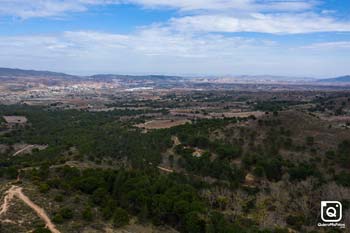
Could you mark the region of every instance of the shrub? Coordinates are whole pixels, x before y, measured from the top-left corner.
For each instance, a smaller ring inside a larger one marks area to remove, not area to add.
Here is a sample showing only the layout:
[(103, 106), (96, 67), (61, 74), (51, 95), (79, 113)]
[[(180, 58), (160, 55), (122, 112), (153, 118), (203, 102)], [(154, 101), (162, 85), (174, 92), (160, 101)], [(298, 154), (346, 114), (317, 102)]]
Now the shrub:
[(294, 167), (289, 170), (290, 178), (291, 181), (295, 181), (295, 180), (299, 181), (304, 180), (309, 176), (315, 175), (317, 173), (316, 169), (312, 166), (307, 164), (302, 164), (295, 167)]
[(102, 215), (105, 220), (108, 220), (112, 217), (113, 213), (113, 208), (109, 206), (107, 206), (103, 208), (102, 211)]
[(58, 224), (63, 223), (63, 218), (61, 214), (60, 213), (56, 213), (53, 218), (53, 222), (58, 223)]
[(48, 184), (46, 183), (40, 183), (39, 186), (39, 191), (42, 193), (47, 193), (48, 192), (50, 188)]
[(302, 215), (289, 215), (286, 220), (287, 224), (290, 225), (299, 230), (300, 229), (303, 224), (304, 226), (305, 221), (305, 217)]
[(67, 208), (62, 208), (60, 211), (61, 216), (65, 219), (72, 219), (74, 215), (73, 210), (70, 210), (72, 209), (65, 207)]
[(82, 215), (83, 219), (87, 221), (92, 221), (93, 217), (93, 213), (91, 207), (89, 206), (87, 207), (83, 210)]
[(64, 199), (62, 195), (58, 194), (60, 195), (56, 195), (54, 198), (55, 201), (58, 202), (63, 202), (63, 198)]
[(121, 227), (127, 225), (129, 222), (129, 218), (128, 214), (124, 209), (118, 208), (114, 211), (113, 218), (113, 225), (117, 227)]
[(185, 217), (185, 232), (192, 233), (198, 233), (205, 232), (205, 224), (204, 220), (200, 219), (198, 213), (194, 212), (189, 212)]
[(315, 145), (314, 144), (314, 138), (310, 136), (308, 137), (306, 137), (305, 141), (306, 139), (306, 145), (311, 146)]
[(273, 159), (264, 163), (264, 170), (267, 178), (271, 181), (278, 181), (281, 179), (282, 173), (282, 161), (278, 159)]
[(10, 167), (5, 170), (5, 175), (7, 179), (16, 179), (18, 175), (18, 172), (16, 168), (14, 167)]
[(264, 168), (263, 167), (259, 165), (259, 166), (256, 167), (253, 172), (254, 174), (255, 175), (259, 177), (263, 177), (264, 175)]
[(349, 168), (350, 166), (350, 141), (346, 140), (344, 141), (338, 145), (338, 149), (337, 153), (338, 159), (340, 163), (343, 167)]
[(220, 145), (216, 150), (216, 151), (221, 159), (228, 158), (226, 157), (234, 158), (238, 157), (240, 154), (240, 150), (239, 148), (227, 145)]
[(350, 187), (350, 173), (341, 172), (340, 174), (335, 177), (335, 179), (336, 183), (345, 187)]
[(32, 232), (34, 233), (51, 233), (51, 231), (46, 228), (40, 227), (41, 228), (37, 228), (37, 229)]
[(106, 198), (107, 194), (107, 191), (103, 188), (99, 188), (94, 191), (92, 196), (91, 196), (93, 203), (98, 204), (96, 205), (101, 205)]

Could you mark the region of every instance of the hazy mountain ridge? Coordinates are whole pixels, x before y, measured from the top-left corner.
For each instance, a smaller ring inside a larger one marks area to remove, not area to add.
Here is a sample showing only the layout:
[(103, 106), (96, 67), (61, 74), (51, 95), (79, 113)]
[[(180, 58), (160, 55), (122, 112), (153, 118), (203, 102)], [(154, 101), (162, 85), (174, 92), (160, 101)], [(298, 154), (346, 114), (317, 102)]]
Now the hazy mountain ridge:
[(350, 75), (346, 75), (344, 76), (337, 77), (333, 78), (330, 78), (318, 80), (318, 82), (322, 82), (337, 83), (342, 83), (347, 82), (345, 83), (350, 83)]
[(16, 68), (0, 68), (0, 78), (18, 78), (22, 77), (27, 78), (51, 78), (74, 79), (101, 81), (125, 80), (142, 81), (149, 81), (162, 83), (167, 82), (200, 81), (207, 80), (207, 82), (218, 82), (228, 80), (236, 82), (250, 82), (271, 83), (277, 82), (298, 83), (296, 82), (305, 83), (350, 83), (350, 75), (347, 75), (333, 78), (321, 79), (309, 77), (295, 77), (289, 76), (267, 75), (248, 75), (226, 76), (197, 77), (184, 77), (172, 75), (134, 75), (112, 74), (97, 74), (88, 76), (84, 76), (74, 75), (58, 72), (47, 71), (29, 70), (20, 69)]
[(0, 68), (0, 77), (60, 77), (64, 78), (73, 77), (78, 77), (76, 76), (63, 73), (47, 71), (27, 70), (20, 69), (14, 68)]
[(15, 77), (13, 78), (24, 77), (31, 77), (50, 78), (50, 77), (54, 78), (77, 79), (77, 78), (82, 79), (87, 79), (97, 81), (110, 81), (114, 79), (129, 80), (146, 80), (158, 82), (165, 81), (179, 81), (184, 79), (180, 76), (160, 75), (131, 75), (109, 74), (97, 74), (89, 76), (82, 76), (56, 72), (47, 71), (29, 70), (20, 69), (14, 68), (0, 68), (0, 78), (8, 78)]
[(157, 75), (127, 75), (109, 74), (96, 74), (98, 75), (93, 75), (88, 77), (95, 80), (110, 80), (117, 79), (130, 80), (128, 79), (137, 80), (143, 80), (143, 79), (155, 81), (178, 81), (184, 79), (181, 77), (177, 76)]

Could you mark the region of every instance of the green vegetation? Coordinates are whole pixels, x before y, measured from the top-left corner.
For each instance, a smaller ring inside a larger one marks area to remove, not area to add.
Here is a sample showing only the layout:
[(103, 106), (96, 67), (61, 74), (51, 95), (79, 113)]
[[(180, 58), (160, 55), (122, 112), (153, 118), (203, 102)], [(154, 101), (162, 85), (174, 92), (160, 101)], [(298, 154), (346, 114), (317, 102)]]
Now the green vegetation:
[(305, 164), (300, 164), (294, 167), (290, 168), (289, 172), (291, 181), (298, 181), (305, 180), (307, 177), (312, 176), (320, 176), (320, 174), (315, 167), (309, 164), (307, 164), (303, 163)]
[(129, 222), (128, 212), (121, 208), (116, 208), (116, 210), (114, 212), (112, 219), (113, 225), (117, 227), (121, 227), (127, 225)]
[(51, 233), (51, 231), (45, 228), (41, 228), (43, 227), (39, 228), (38, 228), (33, 231), (33, 233)]
[(343, 167), (350, 168), (350, 141), (346, 140), (339, 144), (337, 154), (338, 159), (340, 163)]
[[(320, 151), (318, 137), (303, 135), (298, 138), (292, 128), (283, 121), (283, 109), (292, 104), (287, 101), (258, 102), (257, 109), (274, 112), (258, 118), (233, 118), (194, 120), (189, 124), (161, 130), (155, 130), (145, 133), (132, 126), (140, 120), (126, 117), (145, 113), (129, 110), (116, 110), (108, 112), (91, 112), (72, 110), (60, 111), (49, 108), (26, 106), (0, 106), (0, 112), (10, 115), (23, 115), (28, 118), (29, 124), (0, 136), (0, 143), (12, 146), (18, 143), (49, 145), (45, 150), (36, 150), (25, 156), (10, 156), (11, 148), (0, 156), (0, 175), (2, 179), (14, 180), (19, 176), (26, 182), (37, 186), (38, 195), (50, 197), (50, 202), (57, 206), (49, 214), (58, 226), (80, 221), (86, 225), (91, 224), (97, 219), (116, 227), (122, 227), (135, 220), (140, 224), (166, 225), (185, 233), (234, 233), (238, 232), (257, 233), (285, 233), (289, 231), (267, 223), (268, 229), (262, 229), (261, 220), (266, 212), (275, 213), (288, 212), (279, 219), (292, 228), (307, 233), (305, 226), (309, 226), (317, 220), (315, 214), (307, 211), (309, 206), (297, 206), (303, 191), (287, 190), (289, 185), (310, 184), (311, 189), (320, 187), (322, 182), (334, 181), (343, 188), (350, 187), (349, 159), (350, 143), (347, 139), (325, 153)], [(287, 200), (282, 204), (293, 206), (293, 211), (286, 210), (277, 204), (276, 195), (280, 194)], [(157, 166), (172, 167), (174, 173), (162, 174)], [(174, 146), (171, 137), (178, 136), (179, 145)], [(65, 197), (70, 197), (74, 205), (69, 205)], [(34, 232), (46, 232), (45, 228), (37, 228)], [(145, 104), (141, 101), (130, 105)], [(254, 127), (243, 127), (242, 125), (253, 125)], [(167, 155), (168, 165), (164, 162)], [(324, 170), (331, 171), (327, 175)], [(308, 203), (314, 200), (304, 200)]]
[(94, 216), (93, 215), (92, 208), (89, 206), (88, 206), (83, 210), (82, 214), (82, 218), (87, 221), (91, 222), (92, 221)]
[(305, 102), (293, 101), (288, 101), (275, 100), (271, 101), (263, 101), (259, 102), (255, 105), (255, 109), (257, 110), (271, 112), (277, 112), (282, 110), (290, 106), (303, 104)]
[[(120, 116), (134, 114), (136, 114), (132, 111), (115, 111), (103, 113), (92, 113), (73, 110), (63, 111), (56, 111), (35, 107), (19, 106), (15, 107), (4, 106), (0, 106), (0, 112), (11, 114), (25, 115), (32, 124), (25, 129), (22, 129), (8, 133), (0, 137), (0, 143), (13, 145), (12, 144), (24, 141), (31, 144), (50, 145), (45, 151), (36, 151), (30, 159), (31, 165), (35, 161), (41, 162), (44, 160), (49, 160), (48, 162), (53, 163), (55, 158), (71, 148), (77, 148), (81, 155), (96, 161), (106, 158), (121, 159), (128, 155), (127, 158), (135, 167), (141, 167), (148, 166), (149, 162), (156, 164), (160, 163), (161, 152), (171, 145), (170, 135), (164, 131), (157, 131), (146, 135), (142, 135), (137, 131), (128, 129), (128, 122), (124, 123), (118, 120)], [(20, 162), (16, 160), (16, 165)], [(26, 160), (24, 158), (19, 160)]]
[(337, 175), (335, 179), (338, 184), (346, 187), (350, 187), (350, 173), (342, 172), (338, 175)]

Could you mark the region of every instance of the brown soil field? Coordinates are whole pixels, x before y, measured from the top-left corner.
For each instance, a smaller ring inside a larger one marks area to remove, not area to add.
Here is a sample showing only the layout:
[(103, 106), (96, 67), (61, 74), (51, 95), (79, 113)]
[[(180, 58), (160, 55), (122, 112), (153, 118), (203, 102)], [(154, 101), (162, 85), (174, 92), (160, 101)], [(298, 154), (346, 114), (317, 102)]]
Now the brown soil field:
[(332, 122), (350, 122), (350, 116), (327, 116), (329, 117), (325, 116), (322, 116), (321, 119), (324, 120)]
[(162, 129), (169, 128), (181, 125), (188, 123), (191, 121), (182, 119), (180, 120), (152, 120), (145, 123), (139, 124), (135, 126), (139, 128), (150, 129)]
[(19, 124), (23, 124), (27, 123), (28, 120), (27, 119), (25, 116), (3, 116), (3, 117), (7, 123), (11, 124), (15, 124), (17, 123)]
[(237, 111), (217, 112), (211, 112), (206, 115), (202, 113), (193, 113), (192, 111), (188, 110), (171, 110), (170, 113), (171, 115), (178, 116), (185, 116), (189, 118), (194, 118), (209, 119), (226, 117), (227, 118), (235, 118), (233, 117), (243, 118), (251, 116), (260, 117), (264, 115), (266, 113), (259, 111), (253, 111), (243, 112)]
[(228, 118), (232, 118), (236, 117), (243, 118), (251, 116), (260, 117), (264, 115), (266, 113), (259, 111), (253, 111), (249, 112), (232, 112), (214, 113), (209, 115), (216, 117), (220, 117), (223, 116)]

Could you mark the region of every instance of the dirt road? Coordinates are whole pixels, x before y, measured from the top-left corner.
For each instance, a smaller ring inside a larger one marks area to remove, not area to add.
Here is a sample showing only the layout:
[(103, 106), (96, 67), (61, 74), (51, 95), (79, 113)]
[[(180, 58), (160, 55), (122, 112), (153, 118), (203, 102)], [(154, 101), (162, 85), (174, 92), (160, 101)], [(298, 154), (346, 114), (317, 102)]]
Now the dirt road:
[(21, 153), (34, 147), (34, 145), (29, 145), (24, 148), (14, 153), (12, 156), (15, 156)]
[(35, 211), (38, 216), (45, 222), (47, 228), (53, 233), (60, 233), (60, 231), (56, 229), (56, 227), (43, 209), (30, 200), (23, 192), (21, 187), (20, 187), (13, 185), (6, 193), (3, 204), (1, 205), (0, 216), (4, 214), (9, 210), (10, 204), (12, 200), (15, 196), (21, 200), (28, 206)]
[(160, 170), (168, 173), (172, 173), (175, 171), (170, 169), (169, 169), (159, 166), (158, 165), (158, 169), (160, 169)]

